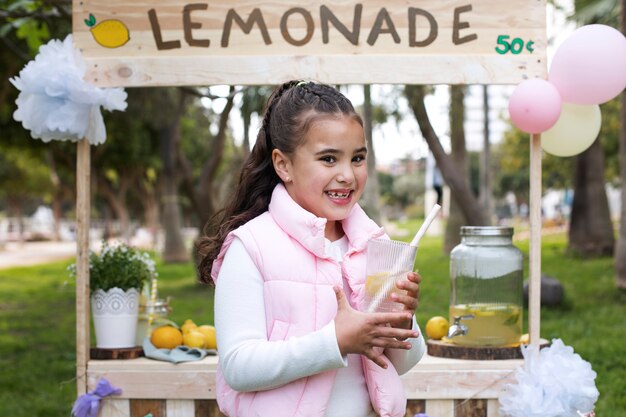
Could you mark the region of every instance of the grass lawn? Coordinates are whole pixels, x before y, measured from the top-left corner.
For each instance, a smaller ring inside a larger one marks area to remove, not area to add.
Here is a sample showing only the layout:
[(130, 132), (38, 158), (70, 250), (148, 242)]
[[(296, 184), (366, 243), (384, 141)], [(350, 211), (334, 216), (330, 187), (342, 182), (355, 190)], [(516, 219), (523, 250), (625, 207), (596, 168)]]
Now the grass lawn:
[[(75, 379), (75, 284), (66, 274), (67, 261), (44, 265), (0, 270), (0, 416), (23, 417), (68, 417), (76, 395)], [(626, 293), (615, 290), (612, 259), (583, 260), (566, 256), (564, 235), (544, 236), (542, 252), (542, 272), (560, 280), (565, 289), (565, 303), (557, 308), (542, 308), (541, 334), (544, 339), (560, 338), (591, 364), (598, 375), (596, 383), (601, 395), (595, 407), (598, 416), (617, 417), (626, 415), (626, 351), (624, 347), (626, 332)], [(160, 297), (170, 296), (173, 310), (169, 317), (180, 324), (190, 317), (199, 324), (213, 322), (213, 289), (196, 283), (195, 272), (190, 264), (166, 265), (158, 263)], [(418, 321), (424, 326), (428, 318), (434, 315), (447, 316), (449, 299), (448, 257), (441, 252), (441, 240), (425, 236), (420, 245), (417, 265), (423, 278), (421, 303), (417, 313)], [(523, 240), (516, 245), (528, 256), (528, 243)], [(408, 225), (409, 230), (418, 230), (414, 225)]]

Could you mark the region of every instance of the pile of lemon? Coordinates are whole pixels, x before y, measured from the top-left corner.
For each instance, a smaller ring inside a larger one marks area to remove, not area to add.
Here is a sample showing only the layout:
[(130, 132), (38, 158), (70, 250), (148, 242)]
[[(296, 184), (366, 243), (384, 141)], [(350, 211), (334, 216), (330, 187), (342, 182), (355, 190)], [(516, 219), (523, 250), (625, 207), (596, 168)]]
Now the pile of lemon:
[(217, 349), (215, 327), (211, 325), (202, 325), (198, 326), (193, 320), (187, 319), (182, 326), (178, 328), (172, 325), (166, 325), (155, 328), (151, 333), (150, 338), (150, 342), (157, 348), (173, 349), (182, 345), (192, 348), (211, 349)]

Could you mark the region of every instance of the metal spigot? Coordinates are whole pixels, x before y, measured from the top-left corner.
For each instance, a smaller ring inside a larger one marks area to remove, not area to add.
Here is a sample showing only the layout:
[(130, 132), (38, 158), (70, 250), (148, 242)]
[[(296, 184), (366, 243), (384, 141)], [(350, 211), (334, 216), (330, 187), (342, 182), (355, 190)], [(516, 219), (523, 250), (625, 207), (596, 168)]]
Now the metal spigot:
[(447, 338), (452, 338), (456, 336), (462, 335), (466, 335), (468, 331), (468, 327), (460, 322), (462, 320), (471, 319), (475, 318), (473, 314), (458, 316), (454, 316), (454, 320), (453, 324), (449, 327), (448, 331)]

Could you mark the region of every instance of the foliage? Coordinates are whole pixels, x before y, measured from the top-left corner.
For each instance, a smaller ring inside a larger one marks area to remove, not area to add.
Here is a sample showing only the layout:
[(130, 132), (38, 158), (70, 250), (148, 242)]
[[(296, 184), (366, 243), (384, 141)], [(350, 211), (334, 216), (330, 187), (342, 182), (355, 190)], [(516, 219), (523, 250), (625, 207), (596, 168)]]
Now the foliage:
[[(508, 191), (512, 191), (516, 196), (519, 202), (529, 202), (528, 196), (530, 161), (530, 135), (512, 127), (505, 132), (503, 141), (494, 147), (494, 161), (496, 165), (496, 175), (494, 179), (494, 194), (499, 197), (504, 196)], [(554, 188), (570, 188), (572, 184), (573, 164), (574, 158), (561, 158), (544, 153), (542, 157), (542, 185), (543, 189)]]
[(619, 0), (575, 0), (574, 3), (576, 12), (570, 17), (581, 25), (595, 23), (609, 25), (617, 28), (619, 23)]
[(24, 148), (7, 146), (3, 143), (0, 143), (0, 198), (4, 197), (11, 201), (16, 199), (23, 200), (30, 198), (38, 198), (50, 193), (52, 186), (49, 171), (45, 163), (42, 153)]
[[(132, 288), (141, 290), (144, 285), (157, 277), (155, 263), (147, 252), (141, 252), (134, 248), (121, 243), (112, 246), (103, 241), (101, 253), (90, 253), (89, 269), (90, 273), (90, 288), (91, 294), (98, 289), (106, 291), (116, 287), (125, 291)], [(70, 275), (75, 276), (76, 272), (76, 263), (69, 266)]]

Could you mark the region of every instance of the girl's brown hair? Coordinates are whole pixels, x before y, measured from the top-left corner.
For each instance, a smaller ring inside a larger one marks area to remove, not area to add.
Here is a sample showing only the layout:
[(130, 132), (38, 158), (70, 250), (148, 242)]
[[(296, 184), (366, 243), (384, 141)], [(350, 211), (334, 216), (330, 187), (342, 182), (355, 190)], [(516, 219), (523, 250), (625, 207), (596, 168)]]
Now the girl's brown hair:
[(197, 247), (201, 260), (198, 266), (201, 281), (212, 284), (211, 269), (225, 239), (230, 232), (266, 211), (267, 211), (273, 190), (280, 180), (274, 169), (272, 161), (272, 150), (278, 149), (287, 155), (292, 155), (294, 151), (303, 141), (311, 123), (325, 117), (348, 116), (363, 124), (350, 101), (336, 89), (331, 86), (312, 82), (294, 80), (282, 84), (271, 93), (265, 108), (262, 123), (254, 146), (249, 156), (243, 165), (236, 191), (224, 208), (209, 220), (204, 229), (205, 236), (200, 238)]

